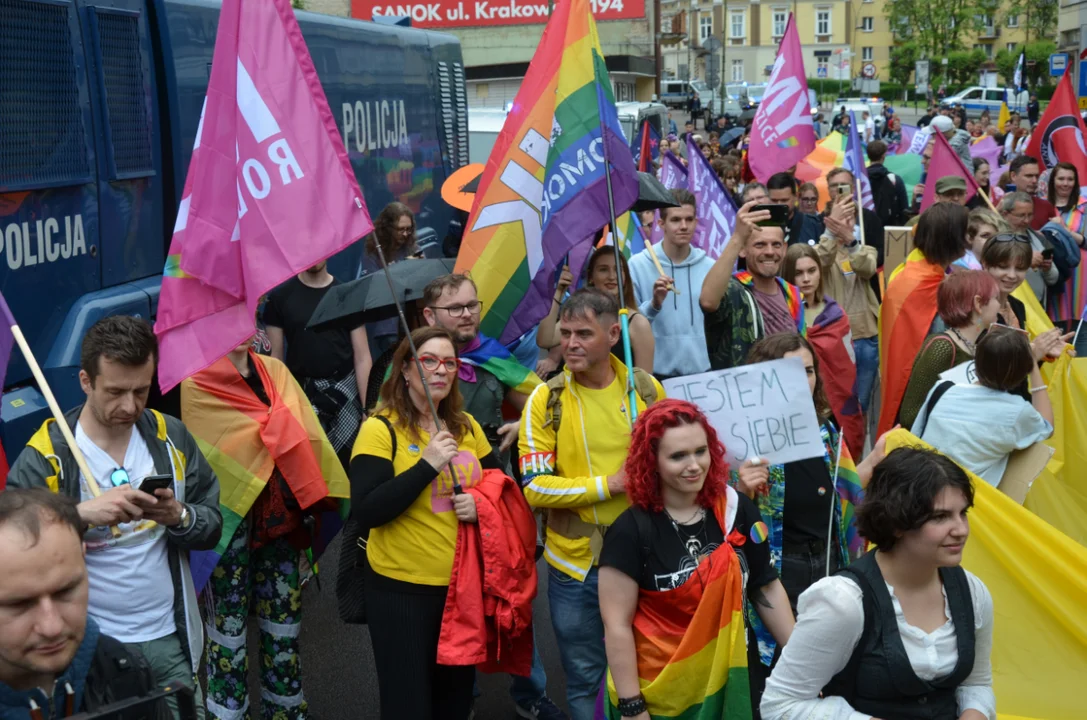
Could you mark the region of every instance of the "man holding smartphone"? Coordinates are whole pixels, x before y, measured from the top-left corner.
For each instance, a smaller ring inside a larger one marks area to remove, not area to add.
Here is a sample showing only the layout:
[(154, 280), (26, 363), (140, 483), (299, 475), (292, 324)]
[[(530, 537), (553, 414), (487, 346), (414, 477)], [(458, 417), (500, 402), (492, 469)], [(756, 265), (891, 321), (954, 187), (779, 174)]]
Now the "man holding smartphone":
[(817, 243), (824, 230), (823, 223), (819, 216), (797, 211), (797, 189), (795, 177), (786, 171), (772, 175), (767, 182), (770, 204), (786, 207), (787, 211), (784, 223), (780, 223), (785, 231), (786, 246), (798, 243), (813, 245)]
[[(222, 532), (218, 481), (190, 433), (179, 420), (145, 408), (158, 360), (157, 340), (148, 322), (130, 316), (109, 316), (90, 327), (82, 343), (80, 379), (87, 401), (64, 416), (93, 477), (83, 477), (67, 442), (52, 418), (45, 422), (10, 469), (8, 487), (46, 487), (79, 501), (78, 513), (89, 528), (84, 538), (90, 587), (88, 612), (104, 633), (139, 651), (149, 661), (157, 686), (180, 682), (194, 688), (198, 716), (203, 718), (203, 703), (194, 672), (203, 651), (203, 628), (188, 562), (189, 551), (214, 549)], [(140, 488), (145, 480), (159, 484), (152, 495)], [(170, 487), (164, 487), (154, 476), (168, 476)]]

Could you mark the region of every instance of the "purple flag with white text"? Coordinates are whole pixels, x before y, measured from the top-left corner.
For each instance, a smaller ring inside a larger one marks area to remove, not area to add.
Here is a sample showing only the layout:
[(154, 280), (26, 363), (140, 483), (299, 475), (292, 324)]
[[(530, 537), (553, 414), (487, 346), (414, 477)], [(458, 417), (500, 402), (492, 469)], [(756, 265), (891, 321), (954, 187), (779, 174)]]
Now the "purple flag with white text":
[(688, 187), (696, 199), (696, 209), (697, 227), (691, 244), (705, 251), (715, 261), (722, 253), (734, 229), (736, 218), (736, 208), (729, 193), (724, 187), (716, 174), (693, 140), (688, 137)]
[[(661, 166), (659, 170), (659, 178), (664, 187), (670, 190), (679, 188), (686, 189), (688, 185), (688, 171), (674, 154), (666, 150), (661, 157)], [(657, 211), (655, 221), (650, 239), (650, 244), (655, 245), (659, 244), (663, 238), (663, 229), (659, 211)]]
[(859, 136), (853, 111), (850, 111), (850, 127), (845, 148), (843, 166), (854, 174), (855, 178), (859, 179), (861, 183), (861, 203), (864, 208), (870, 210), (875, 210), (872, 190), (865, 163), (864, 154)]

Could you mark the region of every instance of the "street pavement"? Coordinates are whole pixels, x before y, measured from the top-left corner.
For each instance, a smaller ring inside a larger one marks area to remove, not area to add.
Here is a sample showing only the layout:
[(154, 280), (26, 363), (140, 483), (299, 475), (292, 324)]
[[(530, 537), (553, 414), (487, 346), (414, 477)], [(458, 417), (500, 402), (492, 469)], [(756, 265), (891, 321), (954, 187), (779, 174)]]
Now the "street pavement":
[[(335, 577), (340, 542), (338, 536), (320, 561), (322, 579), (320, 590), (313, 581), (303, 590), (303, 614), (301, 636), (304, 692), (309, 704), (309, 720), (380, 720), (379, 694), (367, 626), (347, 625), (339, 620), (335, 595)], [(538, 566), (539, 594), (535, 603), (535, 635), (548, 676), (548, 695), (565, 710), (565, 684), (548, 610), (546, 592), (546, 564), (541, 561)], [(517, 717), (514, 704), (509, 695), (509, 676), (478, 674), (479, 694), (475, 706), (475, 720), (512, 720)], [(256, 708), (260, 695), (259, 672), (260, 649), (257, 643), (257, 621), (252, 618), (249, 637), (251, 717), (261, 717)]]

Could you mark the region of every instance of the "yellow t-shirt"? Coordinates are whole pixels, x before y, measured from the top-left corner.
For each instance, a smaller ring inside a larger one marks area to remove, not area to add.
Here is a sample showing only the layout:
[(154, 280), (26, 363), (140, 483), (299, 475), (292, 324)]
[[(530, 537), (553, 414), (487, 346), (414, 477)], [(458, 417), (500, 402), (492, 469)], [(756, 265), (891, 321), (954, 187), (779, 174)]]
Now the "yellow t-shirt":
[[(458, 522), (453, 512), (453, 484), (448, 465), (419, 495), (408, 509), (393, 521), (371, 530), (367, 547), (368, 561), (375, 572), (400, 581), (433, 586), (448, 586), (454, 555)], [(364, 422), (353, 447), (352, 455), (365, 454), (392, 460), (395, 475), (401, 474), (419, 462), (431, 436), (420, 428), (416, 439), (397, 425), (396, 413), (388, 412), (387, 416), (396, 434), (396, 457), (392, 457), (392, 441), (385, 423), (372, 417)], [(476, 485), (482, 480), (481, 460), (493, 450), (477, 421), (468, 414), (472, 432), (461, 438), (459, 445), (460, 452), (453, 460), (461, 485), (466, 488)]]

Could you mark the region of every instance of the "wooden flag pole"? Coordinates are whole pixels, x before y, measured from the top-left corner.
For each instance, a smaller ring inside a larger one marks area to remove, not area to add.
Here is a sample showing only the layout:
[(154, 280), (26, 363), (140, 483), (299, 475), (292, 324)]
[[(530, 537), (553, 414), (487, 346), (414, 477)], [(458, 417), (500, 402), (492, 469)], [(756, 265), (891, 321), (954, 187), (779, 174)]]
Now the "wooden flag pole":
[[(101, 493), (94, 475), (90, 471), (85, 459), (43, 374), (18, 324), (12, 324), (11, 331), (14, 339), (25, 359), (56, 421), (58, 427), (68, 445), (78, 467), (86, 481), (88, 489), (92, 496), (98, 498)], [(120, 537), (121, 531), (115, 526), (110, 527), (113, 537)]]
[(855, 181), (857, 194), (856, 204), (857, 202), (857, 213), (860, 232), (859, 237), (861, 246), (866, 245), (865, 238), (865, 234), (863, 222), (863, 198), (861, 181), (859, 177), (855, 177)]
[[(649, 253), (652, 260), (658, 270), (660, 277), (666, 277), (666, 274), (663, 269), (661, 262), (657, 256), (655, 247), (649, 242), (647, 242), (647, 246), (649, 249)], [(670, 290), (676, 294), (677, 296), (681, 294), (679, 290), (672, 283)]]

